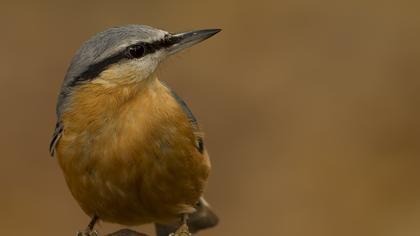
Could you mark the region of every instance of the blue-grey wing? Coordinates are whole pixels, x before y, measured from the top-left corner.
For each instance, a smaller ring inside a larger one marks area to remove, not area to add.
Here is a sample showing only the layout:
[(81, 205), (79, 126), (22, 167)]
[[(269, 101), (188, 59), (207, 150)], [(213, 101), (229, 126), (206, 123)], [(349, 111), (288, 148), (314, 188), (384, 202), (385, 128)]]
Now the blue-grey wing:
[(50, 144), (49, 151), (51, 156), (54, 156), (55, 152), (55, 148), (58, 141), (61, 136), (63, 129), (63, 128), (60, 122), (57, 122), (56, 125), (52, 138)]
[(204, 143), (199, 126), (197, 120), (190, 109), (189, 108), (185, 101), (172, 90), (169, 87), (167, 88), (171, 91), (172, 95), (176, 100), (181, 107), (188, 118), (190, 123), (194, 130), (196, 138), (196, 146), (199, 152), (202, 153), (204, 152)]

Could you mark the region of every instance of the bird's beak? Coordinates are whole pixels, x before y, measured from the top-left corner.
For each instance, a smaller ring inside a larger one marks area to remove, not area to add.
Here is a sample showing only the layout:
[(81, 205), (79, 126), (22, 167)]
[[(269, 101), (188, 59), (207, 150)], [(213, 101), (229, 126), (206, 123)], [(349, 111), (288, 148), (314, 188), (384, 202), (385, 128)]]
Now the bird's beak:
[(171, 55), (182, 50), (190, 47), (211, 37), (221, 31), (221, 29), (206, 29), (202, 30), (199, 30), (187, 32), (172, 34), (170, 41), (173, 42), (171, 45), (166, 48), (169, 56), (170, 55)]

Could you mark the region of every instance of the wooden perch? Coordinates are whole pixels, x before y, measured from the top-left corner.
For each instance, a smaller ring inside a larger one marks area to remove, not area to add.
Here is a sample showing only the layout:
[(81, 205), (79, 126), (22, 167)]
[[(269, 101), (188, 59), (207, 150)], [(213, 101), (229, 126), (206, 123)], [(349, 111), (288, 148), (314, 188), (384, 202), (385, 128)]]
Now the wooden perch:
[[(148, 236), (147, 234), (141, 233), (128, 229), (123, 229), (107, 235), (105, 236)], [(188, 236), (192, 235), (189, 233), (188, 227), (186, 224), (182, 224), (175, 233), (172, 233), (166, 236)]]
[[(219, 220), (212, 210), (211, 210), (205, 202), (204, 204), (202, 199), (196, 206), (197, 211), (190, 215), (188, 222), (188, 226), (184, 224), (180, 226), (178, 225), (171, 225), (155, 224), (156, 232), (156, 236), (190, 236), (189, 232), (191, 233), (195, 233), (198, 231), (216, 226)], [(107, 234), (104, 236), (149, 236), (129, 229), (122, 229), (111, 234)]]
[(107, 235), (105, 236), (149, 236), (143, 233), (141, 233), (128, 229), (122, 229), (120, 230), (115, 232)]

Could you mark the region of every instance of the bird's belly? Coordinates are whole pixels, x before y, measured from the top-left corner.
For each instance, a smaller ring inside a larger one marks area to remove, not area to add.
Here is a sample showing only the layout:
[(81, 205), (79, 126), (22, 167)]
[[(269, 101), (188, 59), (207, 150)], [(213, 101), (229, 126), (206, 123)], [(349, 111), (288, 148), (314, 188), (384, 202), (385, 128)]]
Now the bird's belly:
[[(121, 224), (132, 225), (153, 222), (164, 222), (172, 219), (183, 213), (189, 213), (193, 211), (193, 207), (202, 194), (210, 169), (208, 158), (206, 154), (202, 154), (194, 147), (194, 134), (187, 119), (176, 117), (160, 120), (149, 117), (140, 117), (144, 120), (155, 120), (156, 122), (142, 124), (130, 122), (131, 117), (127, 117), (116, 123), (91, 124), (87, 129), (79, 130), (73, 123), (65, 128), (57, 147), (57, 155), (67, 183), (73, 195), (85, 212), (91, 216), (95, 214), (102, 220)], [(95, 126), (99, 126), (101, 131), (98, 133)]]

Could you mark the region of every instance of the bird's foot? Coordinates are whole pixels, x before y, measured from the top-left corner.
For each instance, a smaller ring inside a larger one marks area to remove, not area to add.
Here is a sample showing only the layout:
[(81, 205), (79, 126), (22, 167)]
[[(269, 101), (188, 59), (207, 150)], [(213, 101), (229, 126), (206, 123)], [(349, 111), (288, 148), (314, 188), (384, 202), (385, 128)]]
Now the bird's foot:
[(77, 236), (99, 236), (98, 232), (95, 230), (86, 230), (84, 231), (78, 231), (76, 235)]
[(172, 233), (168, 236), (190, 236), (192, 235), (189, 231), (187, 224), (183, 223), (185, 224), (183, 224), (179, 227), (175, 233)]

